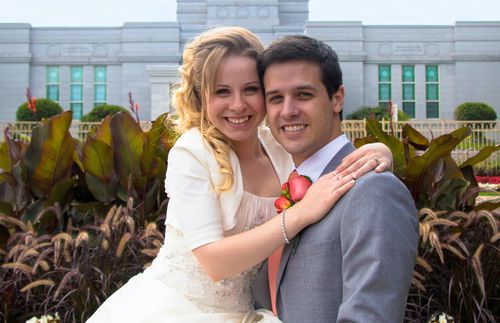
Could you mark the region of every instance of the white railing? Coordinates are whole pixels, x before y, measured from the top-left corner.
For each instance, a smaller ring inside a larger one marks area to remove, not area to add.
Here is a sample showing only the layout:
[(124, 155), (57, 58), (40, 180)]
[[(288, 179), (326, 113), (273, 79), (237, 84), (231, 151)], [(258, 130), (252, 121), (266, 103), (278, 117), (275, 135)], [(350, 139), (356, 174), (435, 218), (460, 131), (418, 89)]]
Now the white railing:
[[(409, 124), (429, 139), (437, 137), (450, 132), (461, 127), (469, 127), (473, 130), (471, 135), (468, 137), (454, 150), (453, 155), (457, 162), (462, 162), (468, 158), (474, 156), (483, 146), (496, 145), (500, 144), (500, 126), (497, 126), (495, 121), (488, 122), (482, 121), (457, 121), (437, 120), (435, 121), (405, 121), (397, 122), (393, 125), (395, 134), (400, 138), (403, 125)], [(1, 138), (6, 127), (9, 127), (10, 132), (13, 137), (24, 142), (30, 142), (32, 129), (39, 123), (35, 122), (0, 122)], [(351, 141), (367, 136), (365, 120), (342, 120), (342, 130)], [(88, 135), (100, 122), (85, 122), (73, 121), (70, 130), (73, 137), (84, 141)], [(500, 152), (495, 152), (485, 161), (477, 166), (492, 169), (500, 170)], [(141, 123), (141, 127), (144, 131), (151, 129), (151, 122), (145, 121)], [(390, 132), (390, 125), (388, 121), (382, 121), (382, 127), (386, 132)]]

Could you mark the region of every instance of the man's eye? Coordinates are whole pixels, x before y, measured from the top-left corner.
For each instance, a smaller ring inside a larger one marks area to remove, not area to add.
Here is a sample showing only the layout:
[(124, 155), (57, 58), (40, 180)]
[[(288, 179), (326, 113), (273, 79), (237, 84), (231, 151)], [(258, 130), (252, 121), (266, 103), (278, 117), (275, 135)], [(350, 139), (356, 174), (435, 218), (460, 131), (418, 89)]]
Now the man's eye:
[(280, 96), (272, 96), (268, 98), (268, 102), (271, 103), (276, 104), (282, 101), (282, 97)]
[(303, 92), (302, 92), (298, 94), (299, 98), (306, 99), (310, 98), (312, 95), (311, 93)]

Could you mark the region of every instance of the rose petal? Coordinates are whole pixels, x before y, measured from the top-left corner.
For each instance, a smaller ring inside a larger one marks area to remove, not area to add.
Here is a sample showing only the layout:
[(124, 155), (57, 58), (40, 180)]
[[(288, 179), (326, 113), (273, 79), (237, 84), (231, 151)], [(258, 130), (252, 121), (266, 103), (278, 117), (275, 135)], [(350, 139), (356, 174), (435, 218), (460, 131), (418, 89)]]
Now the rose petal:
[(301, 200), (305, 195), (307, 190), (312, 184), (312, 182), (307, 178), (303, 176), (298, 176), (289, 181), (289, 190), (291, 199), (295, 202), (297, 202)]

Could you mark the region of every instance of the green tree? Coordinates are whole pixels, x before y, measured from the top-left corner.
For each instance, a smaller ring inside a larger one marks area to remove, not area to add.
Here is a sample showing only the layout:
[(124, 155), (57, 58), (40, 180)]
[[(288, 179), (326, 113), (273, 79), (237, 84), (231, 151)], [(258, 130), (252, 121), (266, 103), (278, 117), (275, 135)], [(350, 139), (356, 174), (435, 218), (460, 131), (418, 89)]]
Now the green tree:
[(88, 113), (83, 116), (81, 120), (83, 122), (99, 122), (109, 115), (113, 115), (119, 112), (125, 112), (130, 113), (126, 109), (120, 106), (116, 105), (111, 105), (103, 104), (105, 105), (101, 105), (94, 108)]
[[(367, 106), (363, 106), (346, 116), (346, 120), (359, 120), (368, 119), (373, 116), (377, 120), (385, 119), (389, 119), (389, 113), (386, 107), (379, 106), (375, 107)], [(398, 120), (402, 121), (406, 121), (411, 118), (402, 110), (398, 110)]]
[(39, 121), (45, 118), (46, 119), (56, 115), (62, 113), (63, 111), (62, 107), (56, 102), (49, 99), (42, 98), (40, 99), (36, 99), (36, 113), (28, 108), (28, 102), (22, 103), (18, 108), (16, 114), (16, 121)]
[(458, 120), (468, 121), (479, 120), (497, 120), (497, 115), (494, 109), (489, 105), (485, 103), (479, 102), (465, 102), (458, 106), (455, 110), (455, 119)]

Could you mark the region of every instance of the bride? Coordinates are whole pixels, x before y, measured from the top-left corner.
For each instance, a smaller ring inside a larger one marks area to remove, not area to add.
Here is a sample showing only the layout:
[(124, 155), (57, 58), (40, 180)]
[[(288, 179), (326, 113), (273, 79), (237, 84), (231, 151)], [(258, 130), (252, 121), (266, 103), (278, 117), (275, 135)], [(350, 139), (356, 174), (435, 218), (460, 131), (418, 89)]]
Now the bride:
[[(130, 280), (100, 306), (87, 322), (281, 322), (270, 311), (253, 309), (251, 285), (261, 262), (285, 243), (279, 216), (275, 217), (274, 199), (280, 194), (280, 183), (286, 182), (293, 165), (290, 157), (261, 124), (265, 116), (265, 105), (261, 86), (256, 69), (256, 58), (263, 46), (256, 36), (247, 30), (239, 27), (221, 27), (204, 32), (187, 45), (180, 70), (181, 82), (173, 97), (179, 118), (178, 126), (182, 134), (169, 154), (166, 181), (166, 190), (170, 198), (167, 213), (165, 243), (150, 267)], [(371, 144), (358, 150), (340, 167), (344, 170), (336, 176), (325, 175), (310, 187), (303, 200), (286, 211), (286, 234), (290, 240), (303, 228), (320, 220), (335, 203), (339, 197), (352, 187), (354, 179), (376, 166), (378, 172), (386, 169), (392, 164), (392, 156), (385, 145)], [(374, 165), (373, 161), (382, 160), (380, 164)]]

